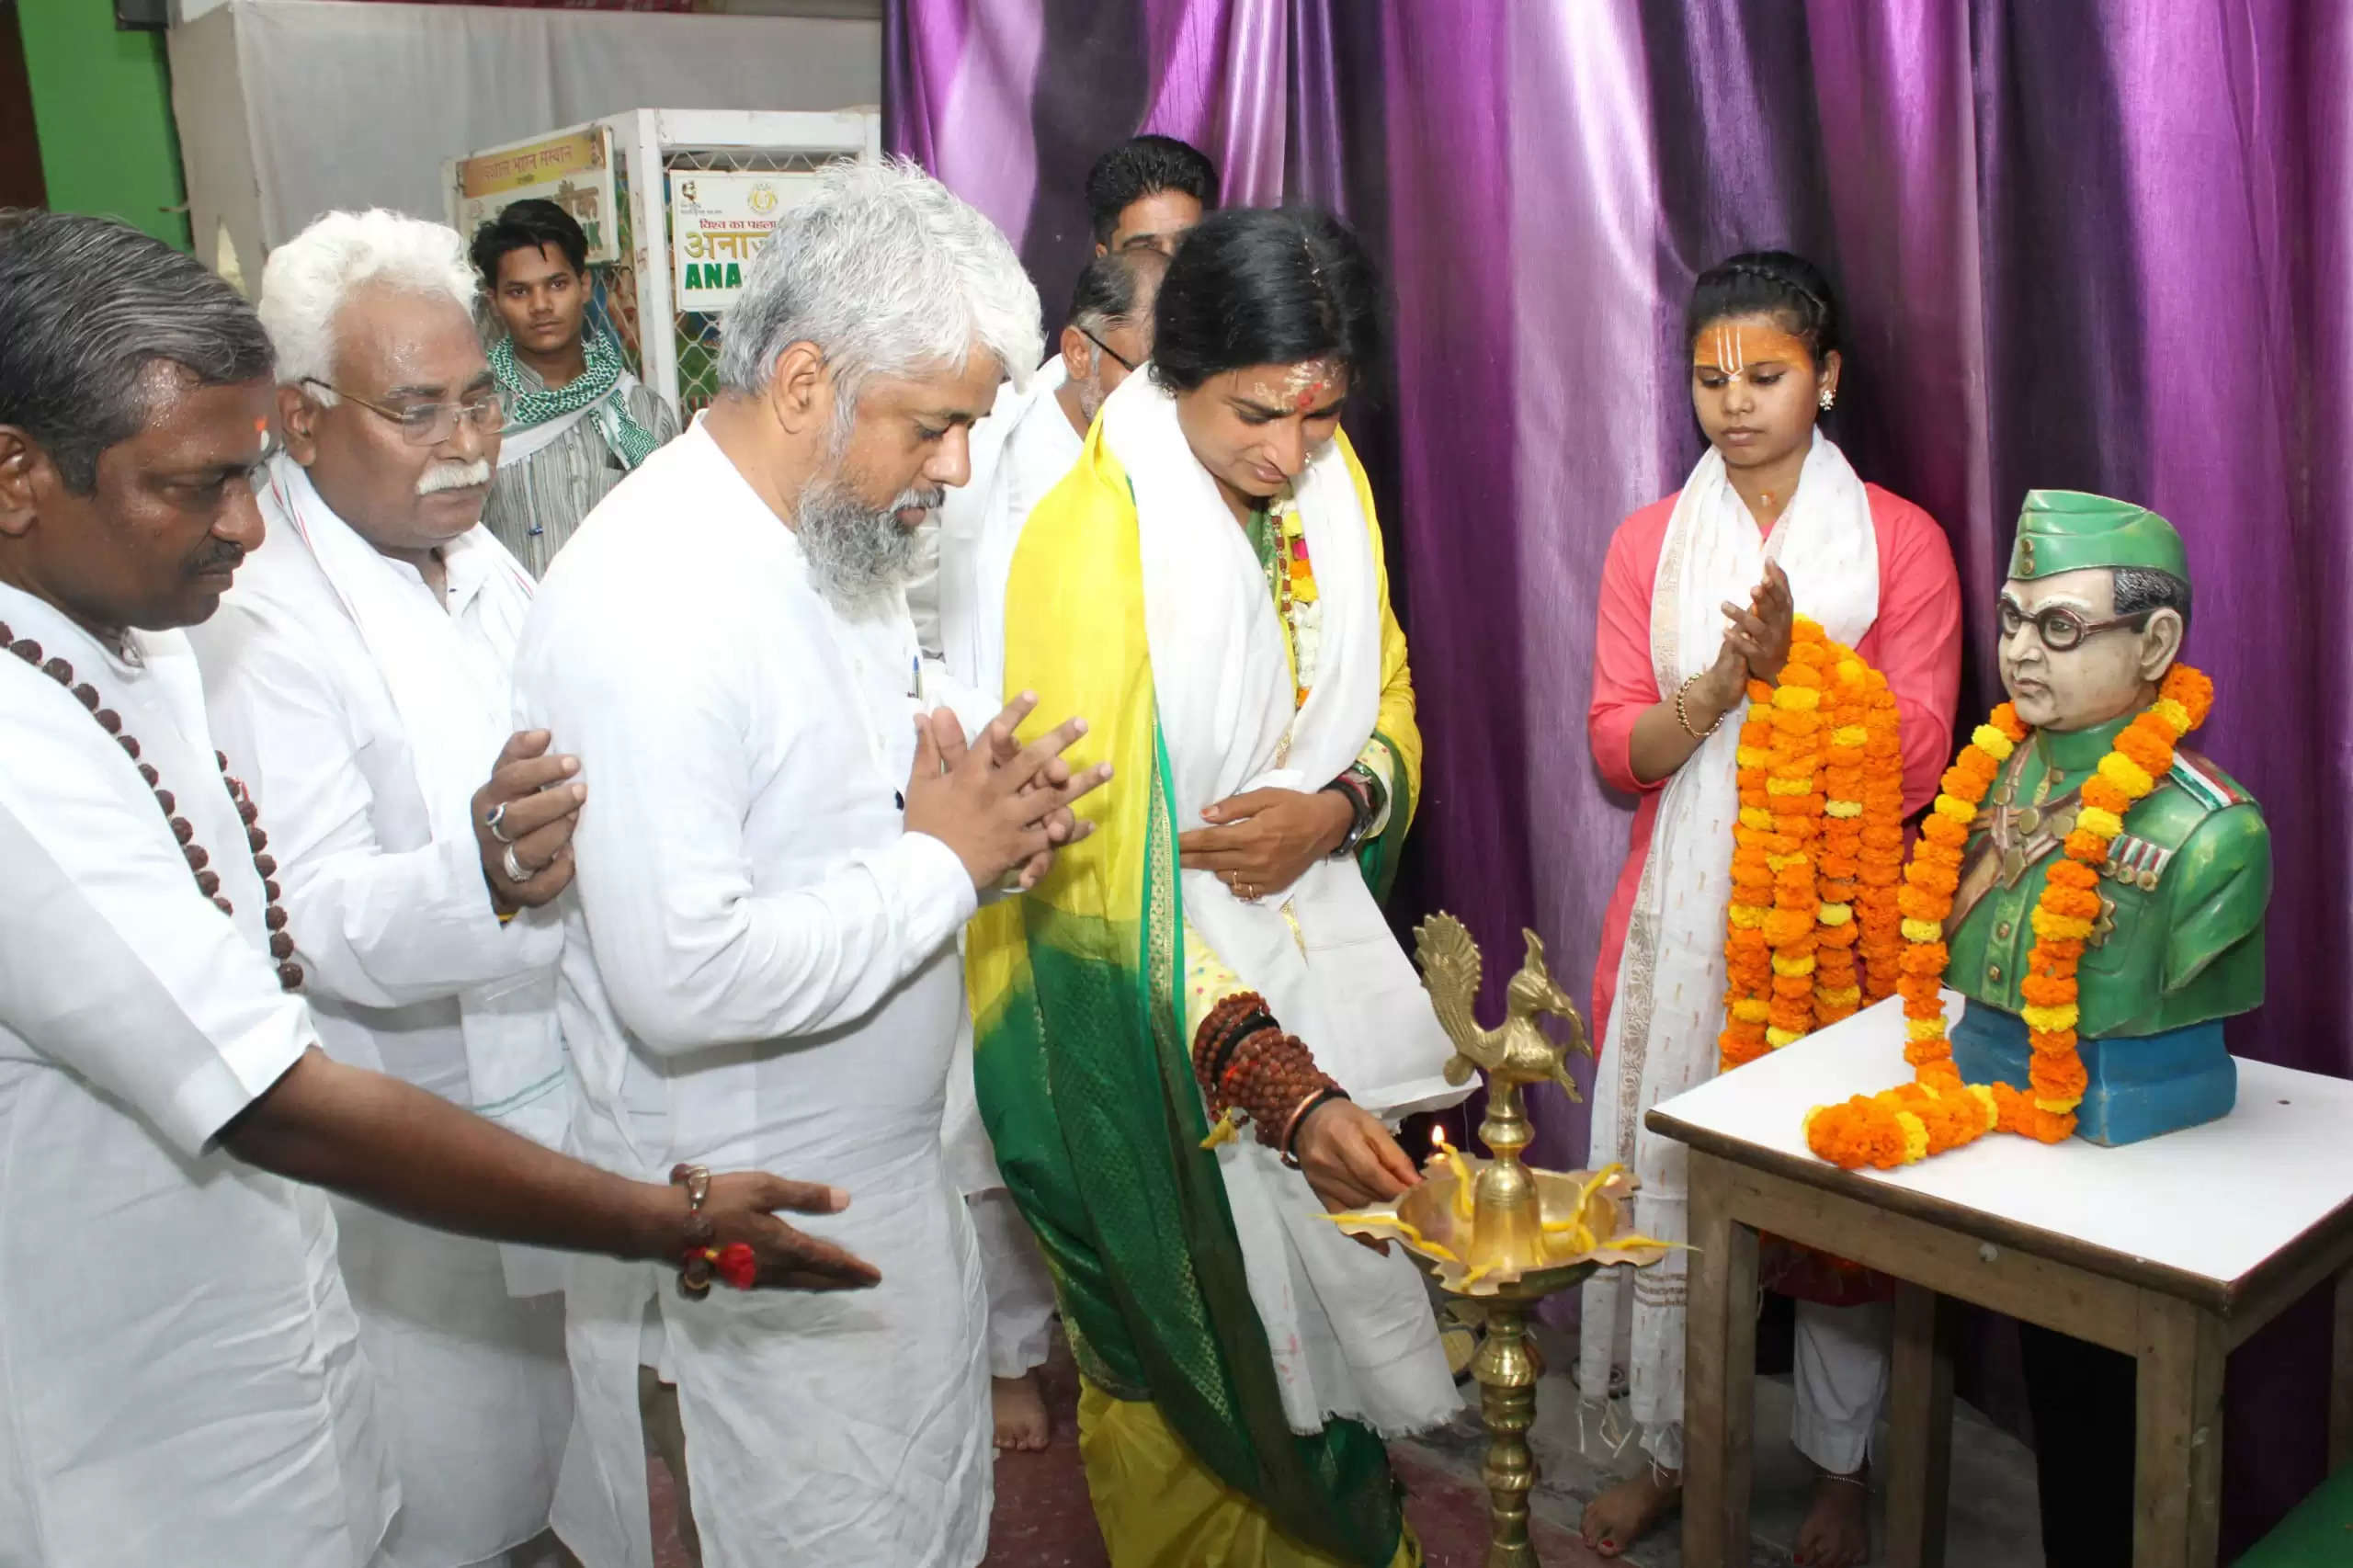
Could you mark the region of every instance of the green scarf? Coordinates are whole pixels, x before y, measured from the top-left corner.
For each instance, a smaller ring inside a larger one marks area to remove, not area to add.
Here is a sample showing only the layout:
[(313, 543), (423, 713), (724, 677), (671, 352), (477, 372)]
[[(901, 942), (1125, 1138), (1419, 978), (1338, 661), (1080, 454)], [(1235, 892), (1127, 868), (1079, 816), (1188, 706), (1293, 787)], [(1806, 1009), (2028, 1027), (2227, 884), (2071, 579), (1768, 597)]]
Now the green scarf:
[(515, 358), (511, 338), (501, 338), (490, 350), (489, 360), (507, 409), (507, 430), (526, 429), (585, 410), (604, 440), (628, 469), (634, 470), (660, 445), (656, 437), (630, 415), (626, 396), (617, 395), (625, 369), (615, 344), (603, 331), (591, 327), (585, 335), (585, 372), (560, 389), (529, 386), (524, 381)]

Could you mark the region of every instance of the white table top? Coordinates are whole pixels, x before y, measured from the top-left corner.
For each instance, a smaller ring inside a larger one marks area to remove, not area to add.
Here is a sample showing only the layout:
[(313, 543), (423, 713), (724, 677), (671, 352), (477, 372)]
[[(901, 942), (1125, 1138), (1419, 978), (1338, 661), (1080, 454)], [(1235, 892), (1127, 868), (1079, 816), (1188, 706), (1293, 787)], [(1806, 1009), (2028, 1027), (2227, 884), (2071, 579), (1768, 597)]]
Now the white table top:
[[(2000, 1132), (1893, 1172), (1861, 1169), (1855, 1176), (2225, 1284), (2235, 1282), (2353, 1197), (2353, 1082), (2238, 1059), (2237, 1108), (2219, 1121), (2120, 1148), (2104, 1148), (2075, 1138), (2052, 1147)], [(1900, 1000), (1893, 999), (1662, 1104), (1658, 1112), (1743, 1145), (1813, 1161), (1801, 1129), (1810, 1108), (1905, 1082)], [(1949, 1014), (1958, 1017), (1960, 997), (1947, 993)]]

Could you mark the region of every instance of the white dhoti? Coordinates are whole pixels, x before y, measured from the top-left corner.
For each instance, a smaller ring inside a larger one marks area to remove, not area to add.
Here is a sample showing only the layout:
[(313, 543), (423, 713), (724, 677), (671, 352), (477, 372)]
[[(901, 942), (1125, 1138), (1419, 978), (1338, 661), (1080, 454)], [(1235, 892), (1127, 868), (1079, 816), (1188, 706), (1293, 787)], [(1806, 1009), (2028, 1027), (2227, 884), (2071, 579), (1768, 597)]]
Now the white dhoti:
[(359, 1339), (377, 1381), (377, 1408), (400, 1464), (402, 1507), (383, 1545), (380, 1568), (455, 1568), (492, 1560), (543, 1533), (572, 1415), (572, 1387), (564, 1353), (562, 1297), (510, 1297), (497, 1244), (433, 1231), (338, 1199), (335, 1205), (346, 1286), (358, 1311)]

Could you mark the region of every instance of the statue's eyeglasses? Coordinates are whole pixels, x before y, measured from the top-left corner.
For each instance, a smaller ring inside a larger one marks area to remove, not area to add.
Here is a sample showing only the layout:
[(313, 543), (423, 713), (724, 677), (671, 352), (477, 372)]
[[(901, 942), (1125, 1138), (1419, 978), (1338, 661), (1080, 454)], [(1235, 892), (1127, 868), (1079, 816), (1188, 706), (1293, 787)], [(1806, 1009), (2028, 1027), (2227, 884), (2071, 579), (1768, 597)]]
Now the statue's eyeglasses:
[(2073, 650), (2092, 635), (2120, 627), (2129, 627), (2137, 631), (2144, 628), (2152, 610), (2096, 621), (2087, 621), (2081, 614), (2065, 606), (2051, 606), (2030, 616), (2006, 596), (1999, 603), (2000, 635), (2006, 641), (2030, 621), (2046, 649), (2056, 653)]

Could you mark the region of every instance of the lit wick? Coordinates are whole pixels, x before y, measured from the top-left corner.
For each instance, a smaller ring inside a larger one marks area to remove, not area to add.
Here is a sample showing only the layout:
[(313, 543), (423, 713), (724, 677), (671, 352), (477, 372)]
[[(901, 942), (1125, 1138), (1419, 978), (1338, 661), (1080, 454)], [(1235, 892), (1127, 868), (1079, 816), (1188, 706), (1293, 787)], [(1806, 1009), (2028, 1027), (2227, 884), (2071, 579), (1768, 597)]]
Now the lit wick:
[(1432, 1162), (1443, 1160), (1455, 1177), (1457, 1185), (1453, 1197), (1456, 1212), (1461, 1217), (1468, 1218), (1472, 1214), (1474, 1177), (1463, 1155), (1448, 1140), (1442, 1126), (1433, 1126), (1432, 1141), (1435, 1147)]

